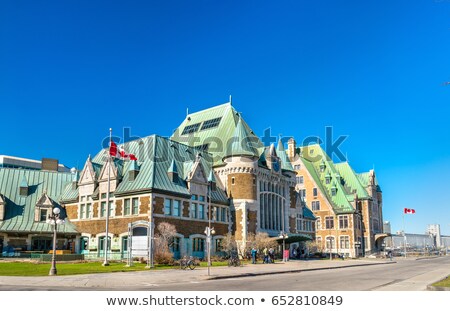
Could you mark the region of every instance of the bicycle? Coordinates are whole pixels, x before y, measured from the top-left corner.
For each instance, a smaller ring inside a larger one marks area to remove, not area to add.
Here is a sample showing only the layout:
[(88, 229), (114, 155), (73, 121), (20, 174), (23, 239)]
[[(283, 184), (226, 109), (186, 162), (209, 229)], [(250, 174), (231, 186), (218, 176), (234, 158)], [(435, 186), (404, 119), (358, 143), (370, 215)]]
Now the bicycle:
[(196, 265), (193, 257), (191, 255), (188, 260), (187, 256), (180, 260), (180, 268), (184, 270), (185, 270), (189, 267), (190, 271), (191, 270), (195, 269)]
[(232, 266), (237, 267), (241, 265), (241, 261), (240, 261), (239, 257), (230, 257), (228, 261), (228, 266), (230, 267)]

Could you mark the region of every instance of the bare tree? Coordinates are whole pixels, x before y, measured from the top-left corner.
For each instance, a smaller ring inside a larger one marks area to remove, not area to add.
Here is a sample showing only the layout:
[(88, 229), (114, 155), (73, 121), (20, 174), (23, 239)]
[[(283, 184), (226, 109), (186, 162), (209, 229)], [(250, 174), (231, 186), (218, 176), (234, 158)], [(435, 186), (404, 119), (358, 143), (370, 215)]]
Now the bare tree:
[(170, 246), (173, 244), (173, 240), (177, 233), (175, 226), (166, 222), (161, 222), (157, 227), (158, 233), (155, 234), (155, 259), (157, 263), (164, 264), (170, 264), (173, 260), (173, 254), (170, 250)]

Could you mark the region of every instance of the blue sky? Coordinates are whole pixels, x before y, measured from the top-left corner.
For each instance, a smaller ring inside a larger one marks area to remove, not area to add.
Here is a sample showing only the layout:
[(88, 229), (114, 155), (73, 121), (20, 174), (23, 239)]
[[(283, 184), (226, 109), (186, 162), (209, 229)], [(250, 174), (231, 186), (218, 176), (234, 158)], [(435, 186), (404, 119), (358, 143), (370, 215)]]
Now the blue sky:
[(450, 175), (449, 112), (450, 87), (442, 84), (450, 79), (450, 2), (442, 0), (412, 1), (197, 1), (27, 1), (1, 1), (0, 6), (0, 104), (2, 109), (0, 153), (30, 158), (53, 157), (70, 166), (82, 166), (88, 154), (96, 154), (110, 126), (118, 136), (123, 127), (131, 127), (132, 135), (145, 136), (155, 133), (169, 136), (184, 118), (187, 107), (191, 112), (226, 102), (232, 93), (234, 105), (258, 135), (270, 126), (275, 135), (294, 136), (298, 142), (311, 135), (325, 135), (325, 126), (333, 126), (334, 136), (349, 135), (341, 147), (356, 171), (361, 172), (375, 167), (384, 194), (384, 219), (392, 222), (393, 231), (400, 230), (403, 207), (415, 208), (417, 214), (406, 218), (406, 230), (422, 234), (429, 223), (440, 223), (443, 234), (450, 234), (450, 205), (448, 197)]

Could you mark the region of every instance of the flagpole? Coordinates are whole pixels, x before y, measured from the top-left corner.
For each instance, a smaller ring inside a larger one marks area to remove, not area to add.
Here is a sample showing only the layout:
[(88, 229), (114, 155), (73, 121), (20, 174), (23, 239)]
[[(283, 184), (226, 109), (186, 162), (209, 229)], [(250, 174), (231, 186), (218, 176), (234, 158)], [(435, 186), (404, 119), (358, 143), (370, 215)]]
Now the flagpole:
[[(109, 214), (110, 206), (109, 208), (110, 200), (110, 179), (111, 161), (111, 157), (112, 159), (110, 152), (108, 151), (107, 161), (108, 167), (107, 185), (106, 202), (106, 220), (105, 231), (104, 252), (104, 259), (103, 266), (109, 266), (108, 257), (108, 240), (109, 218)], [(110, 144), (111, 146), (112, 136), (112, 128), (109, 129), (110, 133)]]
[(403, 230), (404, 242), (404, 256), (406, 259), (407, 255), (406, 253), (407, 251), (407, 241), (405, 229), (405, 209), (402, 215)]

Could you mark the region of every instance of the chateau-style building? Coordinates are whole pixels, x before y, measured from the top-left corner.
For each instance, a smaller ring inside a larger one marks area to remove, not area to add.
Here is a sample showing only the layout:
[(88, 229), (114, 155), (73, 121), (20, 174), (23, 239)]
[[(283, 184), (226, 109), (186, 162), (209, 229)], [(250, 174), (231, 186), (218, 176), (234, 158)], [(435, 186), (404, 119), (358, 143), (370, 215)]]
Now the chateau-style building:
[(296, 189), (300, 194), (303, 200), (316, 216), (316, 240), (318, 247), (324, 251), (341, 254), (351, 257), (358, 257), (379, 251), (384, 237), (382, 226), (383, 221), (382, 214), (382, 194), (374, 170), (360, 174), (355, 173), (348, 162), (334, 163), (318, 144), (297, 147), (294, 139), (290, 139), (288, 143), (288, 155), (296, 172)]

